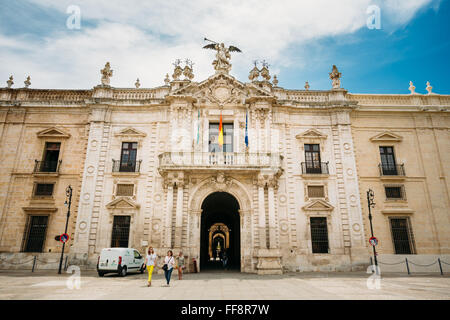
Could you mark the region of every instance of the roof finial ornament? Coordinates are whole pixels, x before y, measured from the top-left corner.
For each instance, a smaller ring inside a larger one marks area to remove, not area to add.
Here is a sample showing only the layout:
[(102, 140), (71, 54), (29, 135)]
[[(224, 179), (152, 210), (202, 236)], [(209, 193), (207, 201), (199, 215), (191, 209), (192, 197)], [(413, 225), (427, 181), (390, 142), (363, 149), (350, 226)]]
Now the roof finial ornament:
[(432, 89), (434, 88), (431, 86), (429, 81), (427, 81), (426, 85), (427, 85), (426, 89), (428, 93), (429, 94), (433, 94)]
[(174, 72), (172, 75), (173, 80), (179, 80), (179, 77), (183, 74), (183, 70), (180, 66), (181, 61), (180, 59), (176, 59), (174, 63), (173, 62), (174, 67), (175, 65)]
[(307, 82), (306, 80), (305, 85), (304, 87), (306, 91), (309, 91), (310, 87), (308, 80)]
[(204, 41), (212, 42), (202, 48), (216, 50), (216, 59), (212, 63), (217, 73), (223, 72), (228, 74), (230, 70), (232, 65), (229, 61), (231, 58), (230, 52), (242, 52), (240, 49), (234, 46), (225, 47), (224, 43), (218, 43), (214, 41), (204, 38)]
[(259, 61), (255, 60), (253, 61), (254, 65), (253, 69), (250, 71), (248, 79), (253, 82), (258, 80), (259, 74), (260, 76), (260, 71), (257, 66), (258, 62)]
[(169, 86), (170, 82), (170, 79), (168, 73), (167, 73), (165, 77), (164, 82), (166, 86)]
[(10, 88), (11, 88), (14, 83), (13, 79), (13, 75), (10, 76), (8, 81), (6, 81), (9, 89)]
[(135, 83), (135, 87), (138, 88), (141, 86), (139, 79), (138, 77)]
[(110, 64), (111, 63), (107, 62), (104, 68), (100, 70), (100, 72), (102, 75), (101, 81), (102, 85), (107, 86), (111, 85), (110, 84), (110, 78), (111, 78), (113, 74), (113, 70), (111, 69)]
[(194, 64), (191, 60), (187, 59), (186, 58), (185, 63), (186, 64), (183, 71), (183, 75), (185, 76), (185, 80), (192, 80), (194, 78), (193, 69), (192, 67)]
[(337, 65), (333, 65), (332, 71), (330, 74), (329, 72), (329, 76), (332, 81), (332, 89), (340, 89), (340, 80), (342, 75), (338, 70), (336, 66)]
[(411, 95), (416, 94), (415, 90), (416, 88), (413, 84), (413, 83), (411, 80), (409, 83), (409, 86), (410, 84), (409, 89), (411, 93)]
[(263, 67), (262, 68), (260, 71), (261, 72), (261, 76), (267, 81), (269, 81), (271, 78), (269, 71), (269, 69), (268, 69), (270, 65), (264, 60), (262, 61), (261, 62)]
[(24, 82), (25, 86), (25, 88), (28, 88), (31, 84), (31, 79), (29, 75)]
[(275, 87), (278, 86), (279, 80), (278, 82), (277, 75), (274, 75), (273, 78), (272, 83)]

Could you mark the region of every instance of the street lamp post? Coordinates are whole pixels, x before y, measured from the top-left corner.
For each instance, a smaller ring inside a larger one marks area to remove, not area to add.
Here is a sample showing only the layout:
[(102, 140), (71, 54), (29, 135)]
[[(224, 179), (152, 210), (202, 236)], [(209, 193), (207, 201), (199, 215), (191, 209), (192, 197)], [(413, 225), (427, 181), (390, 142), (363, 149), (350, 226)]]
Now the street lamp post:
[[(69, 185), (66, 189), (66, 198), (65, 205), (67, 205), (68, 206), (66, 222), (65, 229), (65, 234), (67, 233), (69, 217), (70, 217), (70, 211), (72, 196), (72, 187)], [(62, 250), (60, 260), (58, 274), (61, 274), (61, 272), (63, 260), (65, 246), (65, 242), (63, 242)]]
[[(372, 221), (371, 207), (372, 208), (376, 207), (375, 206), (374, 199), (374, 193), (370, 188), (367, 192), (367, 196), (369, 215), (368, 214), (369, 219), (371, 232), (371, 237), (374, 237)], [(378, 275), (378, 264), (377, 257), (376, 246), (372, 244), (376, 272)]]

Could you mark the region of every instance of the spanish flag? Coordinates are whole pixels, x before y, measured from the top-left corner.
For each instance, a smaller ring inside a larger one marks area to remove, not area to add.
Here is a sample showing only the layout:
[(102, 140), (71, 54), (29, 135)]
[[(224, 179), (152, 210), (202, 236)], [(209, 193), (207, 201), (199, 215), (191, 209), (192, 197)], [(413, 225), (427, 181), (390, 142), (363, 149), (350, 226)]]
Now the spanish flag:
[(223, 146), (223, 133), (222, 116), (222, 112), (220, 115), (219, 132), (218, 142), (220, 147), (222, 148)]

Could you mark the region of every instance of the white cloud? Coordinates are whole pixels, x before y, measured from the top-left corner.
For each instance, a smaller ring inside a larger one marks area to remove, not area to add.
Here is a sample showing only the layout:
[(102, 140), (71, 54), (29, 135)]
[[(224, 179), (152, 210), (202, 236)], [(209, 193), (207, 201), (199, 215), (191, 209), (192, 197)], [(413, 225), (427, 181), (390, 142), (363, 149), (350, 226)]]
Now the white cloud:
[[(110, 83), (114, 86), (131, 87), (138, 76), (143, 87), (162, 85), (164, 76), (172, 71), (172, 62), (177, 58), (189, 58), (195, 62), (194, 69), (196, 80), (201, 80), (212, 73), (213, 51), (201, 50), (203, 36), (240, 47), (245, 53), (233, 55), (233, 73), (245, 81), (252, 59), (267, 59), (273, 66), (273, 72), (292, 64), (288, 47), (304, 44), (325, 37), (352, 33), (364, 27), (367, 19), (366, 8), (375, 1), (367, 0), (342, 0), (290, 1), (256, 0), (246, 1), (239, 0), (217, 1), (210, 0), (184, 1), (151, 1), (145, 2), (134, 0), (124, 2), (119, 0), (71, 1), (31, 0), (34, 4), (54, 8), (65, 14), (68, 6), (74, 4), (81, 7), (81, 30), (69, 31), (61, 23), (61, 31), (57, 30), (43, 42), (18, 37), (13, 38), (0, 35), (0, 59), (9, 63), (0, 65), (0, 75), (6, 78), (11, 73), (23, 77), (30, 72), (32, 79), (32, 87), (89, 88), (99, 83), (101, 69), (106, 61), (110, 61), (115, 73)], [(418, 10), (429, 4), (434, 0), (387, 0), (379, 3), (382, 9), (382, 18), (389, 19), (389, 25), (399, 26), (410, 21)], [(98, 21), (97, 27), (88, 27), (82, 23), (87, 20)]]

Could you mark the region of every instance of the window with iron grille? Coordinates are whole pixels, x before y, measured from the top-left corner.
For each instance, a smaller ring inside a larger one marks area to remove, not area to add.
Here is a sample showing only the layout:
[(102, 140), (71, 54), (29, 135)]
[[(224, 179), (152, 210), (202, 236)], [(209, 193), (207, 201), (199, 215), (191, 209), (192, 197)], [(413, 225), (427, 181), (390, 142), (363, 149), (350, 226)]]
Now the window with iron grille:
[(385, 185), (385, 190), (386, 198), (389, 199), (406, 199), (406, 198), (403, 185)]
[(130, 222), (130, 216), (114, 216), (113, 227), (112, 234), (111, 247), (128, 247), (129, 238)]
[(23, 252), (42, 252), (44, 246), (46, 235), (47, 226), (48, 220), (48, 216), (29, 216), (27, 222), (26, 229), (24, 235)]
[(38, 183), (35, 185), (34, 196), (52, 196), (53, 194), (54, 184), (44, 184)]
[(394, 246), (395, 254), (415, 254), (414, 238), (410, 222), (410, 220), (407, 216), (406, 218), (390, 218), (390, 222), (393, 242)]
[(308, 193), (308, 197), (311, 198), (323, 198), (324, 196), (324, 186), (309, 186), (307, 187)]
[(130, 197), (134, 195), (134, 184), (117, 184), (116, 196), (130, 196)]
[(329, 253), (328, 233), (327, 226), (327, 218), (323, 217), (310, 217), (311, 234), (312, 248), (312, 253)]

